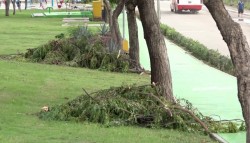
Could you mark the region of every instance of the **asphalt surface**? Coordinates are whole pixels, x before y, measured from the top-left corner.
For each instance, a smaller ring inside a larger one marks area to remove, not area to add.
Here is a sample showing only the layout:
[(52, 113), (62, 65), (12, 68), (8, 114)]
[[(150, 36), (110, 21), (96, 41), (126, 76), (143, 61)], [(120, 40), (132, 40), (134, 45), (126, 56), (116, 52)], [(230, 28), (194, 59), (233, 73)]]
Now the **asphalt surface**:
[[(204, 5), (201, 11), (200, 11), (196, 14), (192, 14), (188, 11), (185, 11), (181, 13), (176, 14), (176, 13), (170, 11), (170, 1), (160, 1), (161, 17), (160, 21), (165, 24), (176, 29), (177, 31), (181, 33), (185, 36), (189, 37), (205, 45), (207, 48), (217, 50), (222, 54), (228, 56), (229, 56), (229, 51), (227, 46), (225, 42), (224, 42), (219, 30), (218, 29), (215, 22), (209, 12), (205, 6)], [(234, 21), (239, 23), (240, 24), (244, 34), (246, 37), (249, 44), (250, 42), (250, 12), (245, 10), (245, 14), (243, 16), (243, 21), (239, 21), (238, 16), (237, 9), (232, 7), (226, 7), (229, 13)], [(155, 0), (155, 5), (157, 5), (156, 2)]]

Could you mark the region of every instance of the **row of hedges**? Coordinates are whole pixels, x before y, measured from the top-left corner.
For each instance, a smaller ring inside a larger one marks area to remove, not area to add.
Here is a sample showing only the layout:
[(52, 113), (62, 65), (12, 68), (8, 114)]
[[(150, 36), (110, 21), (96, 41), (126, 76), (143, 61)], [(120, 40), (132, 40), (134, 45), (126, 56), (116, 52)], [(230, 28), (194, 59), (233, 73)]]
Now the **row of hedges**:
[(163, 24), (161, 24), (161, 30), (164, 36), (175, 43), (181, 47), (185, 50), (189, 52), (195, 57), (200, 60), (201, 60), (205, 63), (222, 71), (232, 75), (235, 75), (235, 72), (234, 67), (230, 58), (222, 55), (217, 51), (210, 49), (209, 49), (205, 46), (197, 41), (194, 41), (193, 39), (185, 37), (180, 33), (175, 30), (175, 29)]

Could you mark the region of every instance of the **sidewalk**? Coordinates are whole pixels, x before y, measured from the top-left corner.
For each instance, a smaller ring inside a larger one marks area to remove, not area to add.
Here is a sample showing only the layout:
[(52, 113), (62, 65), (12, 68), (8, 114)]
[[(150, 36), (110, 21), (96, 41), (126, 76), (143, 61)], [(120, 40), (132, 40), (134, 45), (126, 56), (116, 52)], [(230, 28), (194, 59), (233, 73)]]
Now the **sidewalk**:
[[(230, 6), (225, 6), (225, 7), (228, 11), (238, 13), (238, 11), (236, 7)], [(244, 11), (243, 15), (245, 15), (250, 16), (250, 10), (248, 10), (244, 9)]]

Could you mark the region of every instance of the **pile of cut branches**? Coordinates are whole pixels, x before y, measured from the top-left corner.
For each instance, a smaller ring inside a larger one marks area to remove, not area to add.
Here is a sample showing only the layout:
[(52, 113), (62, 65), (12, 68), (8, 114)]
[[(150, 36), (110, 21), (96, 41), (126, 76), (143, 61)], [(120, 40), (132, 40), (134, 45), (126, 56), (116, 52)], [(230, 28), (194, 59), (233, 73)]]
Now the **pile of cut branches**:
[(174, 104), (167, 101), (163, 97), (158, 94), (158, 88), (150, 85), (139, 86), (133, 85), (126, 85), (119, 87), (113, 87), (109, 89), (99, 91), (89, 94), (84, 89), (84, 95), (80, 96), (73, 100), (65, 104), (49, 108), (49, 112), (42, 111), (38, 114), (40, 118), (48, 120), (62, 120), (67, 121), (72, 120), (81, 122), (85, 121), (104, 124), (108, 126), (127, 125), (135, 125), (147, 127), (165, 128), (172, 129), (177, 129), (190, 132), (203, 131), (207, 133), (214, 132), (235, 132), (246, 129), (244, 123), (239, 124), (236, 122), (224, 122), (216, 121), (209, 117), (203, 116), (198, 110), (193, 107), (191, 103), (184, 99), (178, 100)]
[(120, 72), (129, 72), (129, 57), (128, 55), (117, 50), (117, 45), (111, 38), (108, 34), (93, 34), (89, 31), (87, 27), (79, 27), (73, 30), (72, 35), (68, 38), (64, 37), (63, 34), (57, 35), (57, 39), (52, 40), (45, 44), (41, 45), (36, 48), (30, 49), (26, 49), (28, 50), (25, 54), (25, 58), (30, 61), (49, 64), (64, 65), (75, 67), (81, 67), (93, 69), (98, 69), (103, 71)]

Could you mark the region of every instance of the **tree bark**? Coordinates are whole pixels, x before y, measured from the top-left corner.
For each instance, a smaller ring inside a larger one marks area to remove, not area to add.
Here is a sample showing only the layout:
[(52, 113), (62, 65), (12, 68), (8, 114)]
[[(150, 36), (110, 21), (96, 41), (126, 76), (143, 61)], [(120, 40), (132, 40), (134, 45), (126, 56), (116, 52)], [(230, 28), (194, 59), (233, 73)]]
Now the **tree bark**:
[(138, 30), (136, 19), (135, 10), (136, 5), (136, 0), (129, 0), (126, 4), (127, 14), (127, 18), (129, 33), (129, 56), (131, 61), (130, 62), (130, 68), (135, 68), (137, 70), (142, 70), (140, 64), (139, 47)]
[[(27, 0), (25, 0), (25, 11), (27, 8), (27, 2), (28, 4)], [(21, 2), (20, 5), (21, 7)]]
[(112, 11), (110, 3), (108, 0), (105, 0), (103, 1), (106, 8), (107, 14), (107, 16), (106, 16), (108, 20), (110, 29), (112, 26)]
[(9, 10), (10, 0), (6, 0), (5, 3), (5, 16), (9, 16)]
[(238, 92), (238, 98), (240, 102), (242, 108), (243, 116), (245, 120), (247, 131), (246, 143), (250, 143), (250, 49), (245, 37), (239, 24), (233, 21), (231, 17), (225, 8), (223, 2), (220, 0), (205, 0), (204, 3), (210, 12), (216, 23), (218, 28), (220, 31), (222, 35), (225, 42), (226, 42), (229, 49), (231, 58), (233, 63), (235, 67), (237, 80)]
[(13, 10), (13, 15), (17, 14), (16, 13), (16, 7), (15, 3), (16, 5), (16, 0), (12, 0)]
[(117, 45), (118, 43), (118, 46), (116, 50), (120, 50), (122, 47), (122, 39), (121, 34), (119, 29), (118, 20), (117, 21), (118, 17), (122, 11), (124, 6), (125, 6), (125, 1), (127, 0), (119, 0), (119, 1), (116, 8), (113, 12), (112, 19), (112, 25), (111, 30), (112, 38), (116, 43)]
[(172, 81), (170, 68), (169, 61), (167, 55), (167, 51), (164, 39), (160, 30), (160, 26), (159, 21), (157, 17), (154, 5), (154, 0), (138, 0), (138, 5), (140, 16), (142, 23), (144, 31), (144, 37), (146, 41), (149, 53), (150, 58), (151, 70), (151, 83), (154, 84), (159, 85), (161, 92), (166, 98), (167, 100), (171, 102), (175, 102), (173, 95), (172, 86)]

